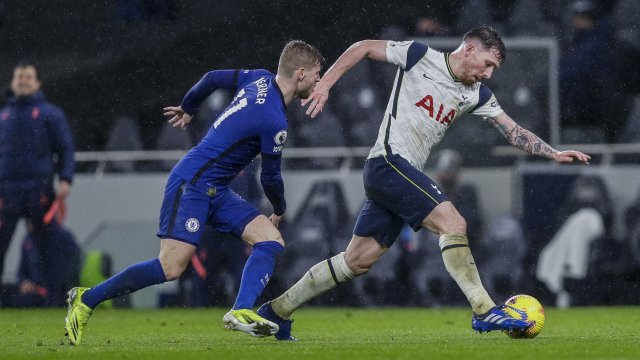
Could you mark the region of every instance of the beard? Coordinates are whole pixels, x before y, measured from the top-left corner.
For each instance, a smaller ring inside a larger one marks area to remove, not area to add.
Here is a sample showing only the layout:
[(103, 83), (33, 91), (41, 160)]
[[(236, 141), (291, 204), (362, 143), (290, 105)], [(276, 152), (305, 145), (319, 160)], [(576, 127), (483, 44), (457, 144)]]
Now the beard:
[(460, 78), (460, 82), (464, 85), (467, 86), (471, 86), (477, 82), (477, 79), (474, 77), (465, 77), (467, 76)]

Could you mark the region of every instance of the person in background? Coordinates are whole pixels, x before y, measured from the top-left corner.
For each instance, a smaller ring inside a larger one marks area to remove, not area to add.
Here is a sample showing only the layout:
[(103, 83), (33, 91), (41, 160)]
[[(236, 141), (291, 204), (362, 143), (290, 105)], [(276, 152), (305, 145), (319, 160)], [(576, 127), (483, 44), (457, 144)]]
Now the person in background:
[(603, 89), (615, 89), (615, 76), (613, 64), (613, 26), (607, 18), (599, 18), (598, 13), (598, 8), (592, 1), (586, 0), (573, 1), (570, 7), (571, 15), (571, 38), (567, 48), (562, 51), (563, 56), (560, 63), (560, 91), (563, 126), (571, 126), (582, 130), (587, 138), (570, 139), (577, 141), (592, 141), (603, 140), (596, 138), (605, 134), (611, 140), (619, 128), (623, 123), (618, 120), (613, 121), (610, 112), (615, 106), (611, 106), (616, 100), (615, 91), (603, 91)]
[[(15, 66), (11, 86), (12, 95), (6, 105), (0, 109), (0, 276), (4, 266), (4, 259), (17, 223), (22, 218), (26, 218), (32, 230), (31, 235), (45, 242), (61, 232), (59, 223), (55, 221), (45, 222), (45, 216), (52, 207), (64, 201), (69, 194), (74, 173), (74, 144), (71, 132), (62, 109), (46, 101), (44, 94), (41, 90), (41, 80), (39, 70), (36, 64), (28, 62), (21, 62)], [(57, 189), (54, 189), (54, 179), (57, 173), (58, 179)]]

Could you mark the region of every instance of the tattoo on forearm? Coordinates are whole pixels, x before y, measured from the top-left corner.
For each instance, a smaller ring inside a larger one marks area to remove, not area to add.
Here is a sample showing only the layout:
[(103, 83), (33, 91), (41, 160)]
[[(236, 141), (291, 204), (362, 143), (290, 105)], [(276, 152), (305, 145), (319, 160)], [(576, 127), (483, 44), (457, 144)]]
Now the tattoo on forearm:
[(553, 158), (553, 156), (557, 151), (537, 136), (528, 130), (516, 125), (514, 127), (510, 128), (497, 122), (495, 118), (488, 118), (488, 121), (508, 140), (510, 144), (531, 154), (549, 158)]

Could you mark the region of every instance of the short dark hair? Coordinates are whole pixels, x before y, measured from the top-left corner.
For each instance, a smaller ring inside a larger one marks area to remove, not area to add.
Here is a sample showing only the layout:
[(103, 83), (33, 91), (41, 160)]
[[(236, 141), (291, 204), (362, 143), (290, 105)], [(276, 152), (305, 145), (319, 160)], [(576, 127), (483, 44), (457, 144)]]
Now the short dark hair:
[(291, 76), (295, 70), (302, 67), (309, 68), (314, 65), (319, 65), (324, 68), (326, 60), (317, 48), (301, 40), (292, 40), (287, 43), (282, 51), (279, 61), (278, 68), (278, 73), (281, 73), (282, 75)]
[(38, 66), (35, 62), (27, 60), (23, 60), (19, 62), (18, 62), (14, 68), (14, 70), (20, 68), (24, 68), (31, 67), (35, 68), (36, 78), (39, 82), (41, 80), (40, 75), (40, 70)]
[(501, 65), (505, 61), (506, 57), (506, 49), (501, 37), (497, 31), (489, 26), (483, 25), (478, 27), (477, 27), (470, 30), (463, 36), (463, 40), (471, 39), (471, 38), (479, 40), (482, 45), (487, 49), (496, 51), (498, 59)]

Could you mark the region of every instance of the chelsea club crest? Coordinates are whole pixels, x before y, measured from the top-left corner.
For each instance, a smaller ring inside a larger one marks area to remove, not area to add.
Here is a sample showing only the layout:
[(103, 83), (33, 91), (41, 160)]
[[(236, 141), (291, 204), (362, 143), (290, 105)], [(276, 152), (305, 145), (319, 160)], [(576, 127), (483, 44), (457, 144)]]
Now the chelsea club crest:
[(193, 233), (194, 232), (198, 231), (200, 225), (198, 219), (194, 218), (190, 218), (186, 221), (185, 226), (188, 231)]

